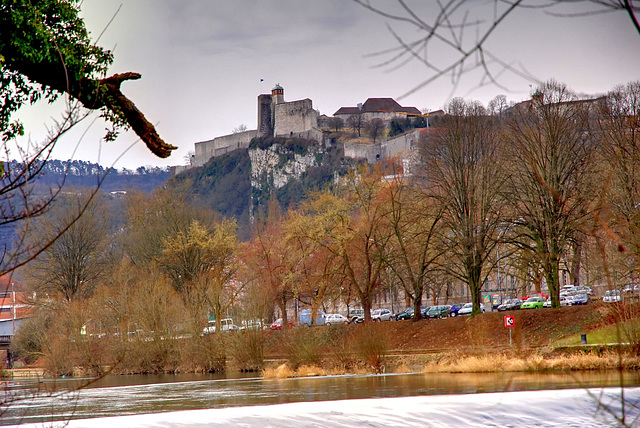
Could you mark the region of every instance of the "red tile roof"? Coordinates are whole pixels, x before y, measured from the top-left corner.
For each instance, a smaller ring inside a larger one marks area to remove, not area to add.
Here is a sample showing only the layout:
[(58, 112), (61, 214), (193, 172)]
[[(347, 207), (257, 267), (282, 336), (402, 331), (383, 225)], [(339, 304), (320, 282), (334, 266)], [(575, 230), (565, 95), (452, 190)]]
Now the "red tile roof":
[(403, 107), (397, 103), (393, 98), (368, 98), (366, 102), (363, 105), (361, 110), (357, 107), (342, 107), (333, 114), (336, 115), (356, 114), (363, 113), (389, 112), (405, 113), (415, 115), (420, 115), (421, 113), (416, 107)]

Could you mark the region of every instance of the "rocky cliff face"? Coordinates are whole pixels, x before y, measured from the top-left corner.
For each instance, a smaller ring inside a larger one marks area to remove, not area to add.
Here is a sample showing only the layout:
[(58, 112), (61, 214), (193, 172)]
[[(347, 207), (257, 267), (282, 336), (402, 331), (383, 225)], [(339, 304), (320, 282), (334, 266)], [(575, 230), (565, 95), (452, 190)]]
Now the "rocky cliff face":
[(353, 159), (344, 159), (342, 148), (335, 145), (326, 146), (311, 140), (295, 138), (255, 141), (250, 147), (248, 152), (251, 163), (251, 186), (252, 190), (250, 206), (250, 216), (251, 220), (258, 213), (264, 213), (269, 199), (275, 196), (283, 210), (296, 206), (309, 191), (318, 190), (335, 184), (336, 177), (345, 174), (354, 163)]
[(251, 184), (253, 188), (260, 188), (266, 184), (275, 189), (279, 189), (283, 187), (293, 179), (300, 180), (310, 167), (317, 167), (322, 158), (324, 151), (320, 146), (312, 146), (307, 148), (305, 153), (293, 153), (282, 144), (276, 143), (265, 149), (255, 148), (249, 150), (249, 155), (251, 162)]
[(247, 234), (251, 223), (258, 214), (265, 215), (268, 202), (271, 197), (276, 197), (283, 212), (290, 207), (296, 207), (308, 192), (332, 186), (338, 176), (345, 174), (354, 164), (353, 160), (344, 157), (342, 148), (337, 145), (326, 146), (311, 140), (296, 138), (268, 138), (254, 139), (247, 150), (236, 150), (220, 157), (213, 158), (201, 168), (194, 168), (178, 175), (173, 180), (177, 182), (190, 182), (191, 192), (195, 201), (213, 209), (228, 217), (236, 217), (241, 228), (245, 228)]

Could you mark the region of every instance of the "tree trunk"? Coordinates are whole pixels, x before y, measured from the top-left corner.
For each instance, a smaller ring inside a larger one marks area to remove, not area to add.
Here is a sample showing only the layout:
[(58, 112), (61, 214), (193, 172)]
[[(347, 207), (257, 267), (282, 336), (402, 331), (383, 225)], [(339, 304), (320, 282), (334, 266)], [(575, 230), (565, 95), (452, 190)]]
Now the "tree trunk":
[(580, 274), (581, 269), (582, 249), (582, 241), (579, 237), (574, 243), (574, 252), (571, 265), (571, 279), (574, 286), (578, 286), (581, 285)]
[(471, 299), (473, 306), (471, 317), (482, 313), (482, 297), (481, 290), (482, 286), (481, 279), (482, 266), (474, 262), (467, 265), (467, 277)]
[(550, 255), (549, 260), (545, 262), (545, 269), (547, 285), (550, 295), (552, 303), (552, 308), (560, 308), (559, 293), (559, 260), (557, 255)]
[(278, 304), (282, 314), (282, 330), (285, 330), (289, 328), (288, 324), (288, 320), (286, 306), (286, 299), (279, 299)]
[(371, 300), (371, 296), (368, 294), (362, 294), (361, 297), (361, 301), (364, 312), (364, 321), (368, 323), (372, 321), (371, 314), (371, 307), (372, 309)]

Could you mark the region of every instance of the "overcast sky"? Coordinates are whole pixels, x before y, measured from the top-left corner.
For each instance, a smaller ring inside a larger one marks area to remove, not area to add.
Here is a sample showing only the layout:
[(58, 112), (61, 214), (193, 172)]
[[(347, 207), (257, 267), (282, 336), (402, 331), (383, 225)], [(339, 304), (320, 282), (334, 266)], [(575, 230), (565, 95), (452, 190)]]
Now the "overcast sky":
[[(401, 105), (434, 110), (441, 109), (453, 95), (485, 103), (498, 94), (505, 94), (509, 100), (519, 101), (527, 98), (535, 81), (507, 72), (499, 74), (499, 82), (510, 91), (490, 85), (480, 87), (480, 73), (467, 73), (454, 91), (450, 78), (444, 77), (400, 99), (432, 74), (416, 60), (398, 68), (395, 64), (377, 67), (392, 55), (370, 55), (398, 46), (387, 25), (408, 41), (419, 36), (414, 28), (378, 15), (349, 0), (125, 0), (119, 1), (85, 0), (81, 8), (88, 28), (95, 39), (105, 30), (98, 43), (114, 51), (115, 59), (111, 72), (135, 71), (142, 73), (142, 80), (123, 83), (122, 89), (156, 126), (165, 141), (180, 147), (165, 161), (153, 156), (141, 142), (123, 155), (124, 150), (137, 140), (133, 133), (123, 134), (116, 142), (99, 146), (105, 124), (94, 123), (73, 155), (73, 150), (88, 123), (58, 146), (53, 157), (61, 159), (74, 158), (110, 165), (122, 155), (114, 166), (132, 168), (145, 165), (181, 165), (194, 143), (230, 133), (241, 124), (255, 130), (257, 118), (256, 104), (259, 93), (268, 93), (277, 82), (284, 87), (286, 101), (310, 98), (321, 114), (331, 115), (342, 106), (354, 106), (370, 97), (394, 97)], [(577, 93), (602, 94), (617, 85), (640, 79), (640, 37), (624, 12), (575, 17), (555, 17), (536, 9), (523, 9), (509, 16), (489, 38), (486, 47), (503, 61), (544, 81), (552, 77), (565, 83)], [(470, 1), (469, 21), (491, 18), (493, 0)], [(39, 137), (37, 124), (54, 112), (40, 108), (23, 113), (30, 126), (32, 140)], [(430, 60), (443, 67), (451, 61), (450, 53), (433, 44), (428, 53)], [(426, 19), (434, 14), (434, 2), (410, 1), (418, 15)], [(403, 14), (398, 4), (390, 0), (380, 2), (388, 11)], [(476, 29), (468, 29), (464, 36), (470, 43), (476, 39)], [(556, 12), (578, 12), (578, 6), (572, 5)]]

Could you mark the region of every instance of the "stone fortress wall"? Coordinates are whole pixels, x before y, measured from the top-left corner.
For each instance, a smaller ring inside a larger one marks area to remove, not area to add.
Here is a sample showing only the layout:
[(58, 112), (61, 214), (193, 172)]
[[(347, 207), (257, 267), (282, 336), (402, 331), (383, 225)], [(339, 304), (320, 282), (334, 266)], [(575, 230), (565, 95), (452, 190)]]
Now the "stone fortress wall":
[[(252, 138), (270, 136), (297, 137), (322, 141), (322, 131), (318, 128), (317, 119), (317, 111), (313, 109), (312, 100), (308, 99), (290, 102), (284, 102), (284, 89), (277, 84), (270, 94), (262, 94), (258, 96), (258, 103), (257, 110), (258, 114), (257, 129), (218, 137), (211, 140), (195, 143), (195, 153), (190, 162), (190, 167), (196, 167), (204, 165), (209, 159), (222, 155), (232, 150), (248, 148)], [(180, 173), (189, 167), (180, 169)]]
[(344, 142), (344, 155), (351, 158), (364, 159), (369, 163), (375, 163), (381, 159), (394, 157), (409, 158), (412, 154), (416, 147), (422, 131), (419, 128), (414, 130), (391, 138), (383, 139), (379, 142), (375, 144), (362, 144), (358, 142)]
[(193, 161), (191, 162), (192, 166), (203, 166), (210, 158), (220, 156), (230, 151), (237, 149), (245, 149), (249, 147), (250, 141), (258, 135), (257, 130), (248, 130), (250, 131), (241, 132), (214, 138), (214, 139), (201, 142), (195, 143), (195, 155)]
[(383, 158), (400, 157), (405, 158), (410, 157), (413, 152), (417, 147), (420, 136), (423, 131), (420, 129), (414, 129), (413, 131), (390, 138), (382, 140), (381, 145), (380, 156)]
[(304, 100), (275, 104), (275, 123), (274, 136), (290, 136), (294, 134), (303, 133), (314, 128), (318, 128), (317, 119), (317, 113), (313, 108), (311, 99), (304, 99)]
[[(318, 112), (314, 110), (311, 98), (289, 102), (284, 101), (284, 90), (280, 85), (276, 85), (270, 94), (259, 94), (257, 101), (257, 129), (218, 137), (210, 140), (195, 143), (195, 153), (190, 160), (190, 165), (175, 167), (174, 172), (178, 173), (193, 167), (201, 166), (214, 157), (220, 156), (237, 149), (248, 149), (252, 139), (258, 137), (295, 137), (324, 142), (322, 130), (318, 127)], [(420, 131), (416, 130), (411, 132), (391, 138), (383, 139), (375, 144), (364, 144), (357, 142), (344, 142), (344, 153), (346, 157), (366, 159), (369, 163), (376, 163), (382, 158), (396, 157), (410, 157), (420, 136)], [(421, 113), (414, 107), (402, 107), (390, 98), (370, 98), (364, 104), (357, 107), (343, 107), (334, 114), (335, 118), (355, 113), (386, 119), (404, 117), (408, 115), (417, 115)]]

